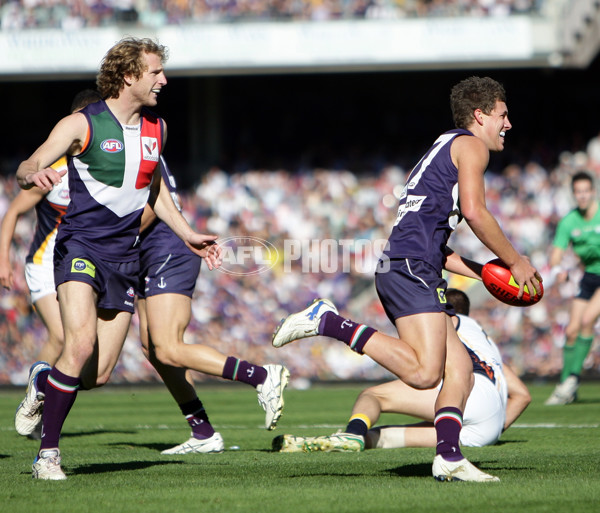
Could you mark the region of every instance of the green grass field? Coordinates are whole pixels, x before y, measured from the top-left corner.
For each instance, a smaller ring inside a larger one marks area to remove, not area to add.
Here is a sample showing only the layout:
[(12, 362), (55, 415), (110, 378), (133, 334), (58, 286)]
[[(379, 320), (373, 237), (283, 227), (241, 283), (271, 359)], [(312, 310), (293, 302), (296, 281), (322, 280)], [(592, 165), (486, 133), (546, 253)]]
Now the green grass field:
[[(252, 389), (241, 385), (196, 387), (215, 427), (223, 434), (227, 450), (223, 454), (163, 456), (159, 452), (186, 439), (190, 433), (184, 419), (164, 388), (108, 388), (80, 394), (64, 427), (61, 442), (63, 467), (69, 478), (62, 482), (33, 481), (29, 470), (39, 443), (17, 436), (13, 426), (14, 410), (23, 393), (3, 390), (0, 394), (0, 510), (7, 513), (56, 512), (241, 512), (245, 513), (394, 512), (428, 513), (433, 512), (487, 513), (496, 512), (600, 512), (600, 382), (581, 386), (579, 403), (563, 407), (543, 407), (543, 402), (553, 387), (532, 384), (533, 403), (495, 447), (463, 449), (466, 456), (484, 470), (499, 476), (501, 483), (437, 483), (431, 476), (432, 449), (369, 450), (359, 454), (335, 453), (285, 454), (271, 452), (271, 439), (278, 434), (321, 435), (343, 428), (360, 386), (318, 386), (306, 391), (289, 390), (286, 395), (286, 409), (277, 429), (271, 433), (262, 428), (263, 415)], [(398, 423), (409, 419), (388, 415), (381, 419), (383, 423)]]

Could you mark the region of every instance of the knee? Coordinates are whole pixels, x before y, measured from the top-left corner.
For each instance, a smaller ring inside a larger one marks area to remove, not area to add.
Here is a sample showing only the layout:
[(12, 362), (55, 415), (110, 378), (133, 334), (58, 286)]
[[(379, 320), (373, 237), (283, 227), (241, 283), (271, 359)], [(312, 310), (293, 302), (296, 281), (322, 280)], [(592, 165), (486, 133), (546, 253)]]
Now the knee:
[(582, 326), (578, 325), (569, 324), (566, 328), (565, 331), (565, 336), (567, 340), (568, 343), (572, 343), (577, 336)]
[(440, 372), (433, 370), (425, 370), (416, 376), (414, 382), (410, 384), (413, 388), (424, 390), (434, 388), (440, 383), (443, 376), (442, 372)]
[(178, 356), (177, 348), (169, 345), (165, 346), (161, 345), (154, 347), (154, 356), (161, 364), (166, 365), (178, 367), (184, 367), (180, 364)]
[[(593, 317), (587, 318), (589, 317), (585, 316), (582, 319), (581, 328), (578, 332), (583, 332), (587, 334), (593, 334), (594, 330), (595, 322), (596, 324), (597, 317)], [(575, 333), (574, 336), (578, 335), (580, 333)]]

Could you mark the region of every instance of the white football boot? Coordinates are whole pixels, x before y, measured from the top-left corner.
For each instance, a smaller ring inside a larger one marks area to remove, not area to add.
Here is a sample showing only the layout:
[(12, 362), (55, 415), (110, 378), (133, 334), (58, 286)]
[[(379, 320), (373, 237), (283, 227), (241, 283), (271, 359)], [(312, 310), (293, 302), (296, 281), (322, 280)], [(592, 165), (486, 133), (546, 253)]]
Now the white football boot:
[(39, 423), (41, 422), (45, 395), (37, 389), (37, 383), (36, 378), (41, 371), (47, 370), (51, 370), (50, 364), (42, 361), (38, 361), (33, 364), (30, 369), (27, 389), (25, 397), (18, 407), (15, 414), (15, 428), (18, 433), (24, 436), (29, 435), (34, 432)]
[(283, 411), (284, 403), (283, 392), (289, 381), (290, 374), (287, 368), (281, 365), (268, 364), (263, 366), (267, 371), (267, 376), (264, 383), (257, 386), (258, 401), (265, 412), (265, 428), (269, 430), (274, 429)]
[(185, 442), (169, 449), (162, 451), (161, 454), (166, 455), (187, 454), (194, 453), (222, 453), (224, 450), (224, 442), (220, 433), (215, 432), (212, 436), (206, 439), (197, 439), (192, 436)]
[(579, 385), (578, 378), (574, 375), (570, 375), (563, 382), (558, 384), (549, 398), (543, 403), (548, 406), (565, 405), (569, 404), (575, 401), (577, 392)]
[(42, 450), (36, 458), (32, 466), (32, 479), (53, 480), (65, 480), (67, 477), (62, 470), (60, 452), (58, 448), (56, 449), (50, 449)]
[(497, 482), (501, 480), (498, 477), (490, 475), (480, 470), (471, 463), (465, 458), (458, 461), (445, 461), (441, 455), (436, 455), (433, 462), (432, 471), (434, 478), (439, 481), (462, 481), (485, 482)]
[(321, 318), (325, 313), (330, 312), (338, 314), (338, 310), (332, 302), (327, 299), (315, 299), (312, 304), (302, 311), (290, 315), (283, 320), (277, 328), (272, 337), (272, 343), (274, 347), (281, 347), (293, 341), (318, 335), (318, 330)]

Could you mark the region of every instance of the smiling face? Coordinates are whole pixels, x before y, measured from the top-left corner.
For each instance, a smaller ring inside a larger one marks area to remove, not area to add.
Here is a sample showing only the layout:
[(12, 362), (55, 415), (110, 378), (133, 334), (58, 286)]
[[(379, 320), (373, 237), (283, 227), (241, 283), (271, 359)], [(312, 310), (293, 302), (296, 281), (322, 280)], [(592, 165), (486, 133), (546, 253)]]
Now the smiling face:
[(143, 53), (143, 59), (146, 65), (144, 72), (139, 78), (129, 77), (131, 81), (131, 95), (144, 106), (152, 107), (157, 104), (157, 98), (162, 89), (167, 83), (167, 81), (161, 59), (157, 54), (151, 53)]
[(506, 132), (512, 128), (512, 126), (508, 118), (508, 110), (505, 102), (497, 100), (494, 108), (488, 115), (479, 109), (475, 110), (475, 118), (479, 123), (481, 127), (480, 136), (484, 141), (490, 151), (503, 151)]

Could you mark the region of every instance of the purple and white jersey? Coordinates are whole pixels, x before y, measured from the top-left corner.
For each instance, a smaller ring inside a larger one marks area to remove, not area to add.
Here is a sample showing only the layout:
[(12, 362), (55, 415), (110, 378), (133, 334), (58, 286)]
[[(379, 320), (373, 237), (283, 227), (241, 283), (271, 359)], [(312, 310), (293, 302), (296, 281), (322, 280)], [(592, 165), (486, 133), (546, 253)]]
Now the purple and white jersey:
[[(160, 219), (156, 219), (140, 236), (140, 252), (142, 260), (148, 264), (151, 263), (153, 258), (163, 256), (169, 254), (188, 254), (192, 253), (182, 240)], [(160, 169), (162, 177), (170, 193), (177, 208), (181, 211), (180, 199), (176, 187), (176, 182), (166, 163), (165, 159), (161, 156), (159, 162)]]
[[(53, 258), (55, 241), (58, 228), (65, 213), (70, 200), (68, 184), (68, 178), (64, 176), (62, 181), (54, 186), (51, 191), (44, 196), (35, 206), (37, 221), (32, 243), (28, 254), (25, 262), (46, 267), (50, 272), (53, 268)], [(67, 171), (67, 161), (66, 157), (62, 157), (49, 167), (59, 171)]]
[(445, 258), (444, 253), (448, 239), (462, 218), (460, 214), (458, 190), (458, 170), (452, 161), (450, 151), (453, 140), (458, 136), (466, 135), (473, 136), (472, 132), (462, 129), (454, 129), (440, 135), (433, 145), (411, 171), (401, 195), (397, 218), (383, 255), (389, 259), (410, 258), (425, 261), (441, 272)]
[(143, 108), (139, 124), (128, 126), (121, 125), (103, 100), (89, 105), (80, 111), (88, 121), (88, 138), (80, 154), (68, 158), (70, 203), (59, 227), (56, 245), (73, 243), (81, 246), (100, 258), (110, 262), (127, 262), (139, 259), (139, 250), (135, 245), (139, 232), (141, 216), (148, 199), (154, 171), (158, 163), (162, 148), (163, 126), (162, 120)]

